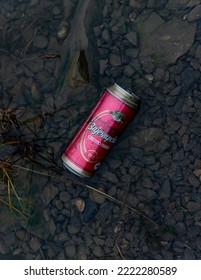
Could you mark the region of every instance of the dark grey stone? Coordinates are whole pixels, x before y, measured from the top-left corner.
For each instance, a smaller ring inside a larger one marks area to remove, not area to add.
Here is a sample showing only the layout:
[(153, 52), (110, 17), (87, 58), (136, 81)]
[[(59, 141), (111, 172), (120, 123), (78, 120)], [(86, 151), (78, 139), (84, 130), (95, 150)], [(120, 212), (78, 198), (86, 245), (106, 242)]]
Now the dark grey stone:
[(105, 203), (101, 205), (98, 211), (98, 215), (100, 220), (103, 222), (104, 222), (108, 219), (112, 212), (113, 204), (112, 202), (105, 202)]

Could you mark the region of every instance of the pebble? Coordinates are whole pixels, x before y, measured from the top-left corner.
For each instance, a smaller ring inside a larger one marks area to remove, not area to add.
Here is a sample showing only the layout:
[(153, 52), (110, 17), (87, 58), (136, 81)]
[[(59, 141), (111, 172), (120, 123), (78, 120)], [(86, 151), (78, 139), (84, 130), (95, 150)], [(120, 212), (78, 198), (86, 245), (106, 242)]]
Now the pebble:
[[(100, 192), (95, 191), (91, 190), (93, 191), (90, 191), (90, 196), (89, 196), (91, 200), (95, 202), (95, 203), (102, 204), (105, 202), (105, 198), (104, 194), (98, 193)], [(99, 186), (98, 190), (104, 193), (104, 188), (100, 188)]]
[(38, 35), (34, 38), (33, 42), (33, 46), (39, 49), (46, 49), (48, 45), (48, 40), (45, 36), (39, 35)]
[(92, 251), (95, 257), (100, 258), (104, 257), (105, 254), (101, 246), (94, 246), (94, 249), (93, 247)]
[[(5, 257), (16, 255), (20, 258), (37, 259), (45, 258), (54, 259), (91, 259), (120, 258), (116, 245), (118, 243), (125, 259), (198, 259), (201, 251), (200, 224), (201, 182), (199, 172), (201, 168), (199, 138), (201, 118), (200, 105), (201, 98), (199, 81), (200, 75), (200, 4), (200, 0), (179, 1), (134, 0), (124, 1), (98, 1), (97, 11), (93, 14), (93, 5), (89, 5), (84, 21), (86, 30), (89, 25), (94, 36), (92, 41), (91, 32), (87, 33), (87, 48), (81, 46), (96, 58), (93, 62), (86, 52), (90, 71), (98, 78), (90, 83), (100, 88), (107, 86), (115, 81), (129, 87), (138, 95), (142, 97), (142, 106), (128, 130), (127, 135), (120, 143), (116, 151), (103, 165), (93, 183), (98, 189), (126, 203), (131, 207), (141, 210), (157, 223), (168, 227), (164, 230), (154, 230), (145, 217), (138, 215), (126, 207), (122, 209), (103, 195), (79, 186), (72, 180), (58, 176), (56, 184), (51, 174), (44, 183), (41, 176), (32, 181), (43, 201), (37, 200), (37, 207), (41, 207), (42, 227), (47, 232), (35, 234), (42, 229), (39, 223), (35, 229), (34, 219), (29, 231), (23, 229), (17, 222), (15, 235), (9, 219), (3, 219), (1, 210), (0, 217), (4, 222), (0, 230), (0, 253)], [(27, 127), (20, 127), (20, 132), (24, 133), (19, 141), (24, 141), (24, 136), (36, 145), (36, 159), (48, 169), (58, 170), (57, 161), (66, 134), (68, 139), (75, 133), (83, 114), (89, 109), (85, 101), (89, 104), (97, 95), (87, 86), (72, 90), (65, 89), (63, 96), (58, 97), (57, 86), (58, 78), (63, 77), (65, 73), (59, 71), (66, 58), (65, 51), (68, 46), (68, 34), (78, 3), (72, 0), (63, 0), (64, 9), (56, 2), (51, 6), (48, 1), (43, 3), (38, 0), (32, 0), (29, 4), (19, 1), (19, 7), (12, 3), (3, 3), (0, 15), (0, 26), (1, 49), (10, 48), (9, 54), (2, 52), (1, 83), (7, 100), (2, 100), (5, 108), (17, 108), (16, 118), (20, 117), (20, 124), (33, 119), (38, 114), (42, 115), (39, 123), (26, 123)], [(12, 37), (12, 23), (24, 27), (21, 38), (13, 37), (14, 43), (13, 48), (8, 39)], [(35, 28), (40, 27), (30, 46), (22, 56), (18, 56), (17, 50), (22, 50), (33, 37)], [(77, 211), (74, 202), (80, 198), (86, 205)], [(132, 180), (131, 187), (126, 195), (124, 186), (128, 179)], [(153, 242), (147, 242), (147, 233), (157, 237)], [(36, 56), (43, 53), (59, 56), (50, 58)], [(95, 26), (91, 26), (89, 21), (92, 14), (96, 19)], [(50, 24), (44, 24), (46, 16), (52, 15)], [(16, 239), (22, 243), (21, 250), (16, 249)], [(30, 18), (39, 9), (42, 16)], [(16, 16), (17, 12), (24, 13), (19, 22)], [(10, 132), (15, 132), (15, 122), (9, 128)], [(26, 15), (32, 5), (29, 23)], [(82, 10), (78, 17), (82, 26)], [(63, 20), (68, 23), (62, 32)], [(178, 242), (173, 242), (176, 235), (180, 237)], [(166, 57), (162, 56), (160, 50), (165, 51)], [(70, 102), (67, 92), (73, 101), (75, 105)], [(47, 159), (37, 158), (38, 154)], [(23, 170), (18, 170), (21, 178)], [(13, 149), (6, 149), (12, 154)], [(19, 59), (20, 66), (15, 65)], [(7, 21), (10, 17), (15, 21)], [(92, 47), (97, 43), (97, 49)], [(12, 56), (18, 57), (16, 61)], [(51, 156), (55, 159), (53, 164)], [(80, 38), (77, 33), (75, 38)]]
[(110, 182), (115, 183), (113, 184), (117, 184), (119, 181), (117, 177), (114, 173), (110, 172), (105, 172), (103, 175), (104, 178)]
[(86, 260), (87, 258), (86, 250), (84, 246), (79, 246), (77, 250), (77, 259), (80, 260)]
[(29, 243), (30, 246), (33, 251), (36, 252), (40, 249), (41, 245), (41, 243), (37, 237), (33, 237), (33, 239), (32, 237)]
[(85, 201), (84, 200), (80, 198), (76, 198), (75, 201), (75, 205), (78, 211), (81, 213), (84, 211), (85, 207)]
[(59, 195), (59, 199), (63, 202), (67, 202), (71, 201), (71, 199), (70, 194), (66, 191), (61, 191)]
[(75, 257), (76, 253), (76, 249), (75, 245), (70, 245), (65, 248), (67, 258), (70, 258), (71, 259)]
[(117, 66), (121, 66), (121, 64), (122, 64), (120, 55), (118, 55), (111, 53), (110, 55), (109, 62), (111, 65), (117, 67)]
[(128, 32), (124, 37), (135, 47), (138, 47), (138, 37), (136, 32), (130, 31), (132, 32)]
[(40, 4), (40, 0), (31, 0), (30, 4), (29, 5), (30, 9), (31, 8), (38, 6)]
[(68, 224), (67, 231), (70, 235), (78, 234), (80, 231), (80, 226), (75, 226), (77, 225), (70, 224), (69, 226)]
[(97, 210), (96, 204), (92, 201), (91, 200), (87, 200), (86, 203), (85, 212), (84, 210), (83, 217), (83, 221), (86, 223), (88, 223), (94, 220), (95, 216), (96, 216)]
[(200, 180), (195, 176), (197, 175), (191, 174), (188, 176), (188, 180), (191, 185), (196, 188), (198, 188), (201, 184)]
[(111, 202), (105, 202), (105, 203), (101, 205), (98, 211), (98, 216), (99, 214), (100, 219), (103, 223), (106, 222), (106, 221), (109, 217), (111, 214), (113, 206), (113, 203)]
[(191, 211), (197, 211), (201, 209), (201, 204), (197, 202), (189, 201), (186, 205), (187, 209)]
[(197, 21), (201, 19), (201, 5), (196, 5), (198, 6), (195, 6), (192, 10), (187, 16), (187, 20), (191, 22), (193, 21)]
[(43, 100), (43, 97), (36, 84), (34, 82), (31, 86), (31, 93), (33, 100), (37, 103), (41, 104)]
[(53, 185), (48, 184), (43, 190), (42, 194), (42, 198), (43, 202), (45, 205), (46, 206), (53, 200), (58, 193), (59, 192), (58, 188)]

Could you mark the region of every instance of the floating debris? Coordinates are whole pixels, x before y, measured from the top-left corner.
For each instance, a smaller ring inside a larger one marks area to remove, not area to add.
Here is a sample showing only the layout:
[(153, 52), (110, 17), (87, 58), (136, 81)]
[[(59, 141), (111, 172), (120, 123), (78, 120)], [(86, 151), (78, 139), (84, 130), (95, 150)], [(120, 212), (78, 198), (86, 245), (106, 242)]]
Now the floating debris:
[(67, 81), (68, 85), (72, 88), (76, 88), (80, 86), (85, 85), (89, 83), (89, 78), (88, 65), (87, 58), (86, 58), (84, 50), (79, 50), (81, 51), (76, 51), (73, 56), (71, 61), (67, 76)]
[(61, 40), (64, 40), (67, 36), (69, 29), (67, 25), (68, 24), (62, 24), (59, 28), (58, 32), (57, 33), (57, 38)]

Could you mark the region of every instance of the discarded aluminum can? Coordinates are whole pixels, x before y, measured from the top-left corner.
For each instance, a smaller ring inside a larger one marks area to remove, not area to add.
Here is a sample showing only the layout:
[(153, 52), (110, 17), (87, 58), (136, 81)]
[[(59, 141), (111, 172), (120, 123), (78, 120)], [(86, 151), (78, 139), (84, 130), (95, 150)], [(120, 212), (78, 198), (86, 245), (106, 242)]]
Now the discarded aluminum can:
[(63, 154), (62, 159), (65, 167), (78, 176), (87, 177), (91, 177), (96, 171), (105, 157), (116, 142), (129, 123), (133, 118), (139, 109), (140, 105), (140, 99), (134, 93), (125, 90), (116, 84), (113, 84), (104, 91), (98, 102), (94, 107), (88, 117), (70, 143)]

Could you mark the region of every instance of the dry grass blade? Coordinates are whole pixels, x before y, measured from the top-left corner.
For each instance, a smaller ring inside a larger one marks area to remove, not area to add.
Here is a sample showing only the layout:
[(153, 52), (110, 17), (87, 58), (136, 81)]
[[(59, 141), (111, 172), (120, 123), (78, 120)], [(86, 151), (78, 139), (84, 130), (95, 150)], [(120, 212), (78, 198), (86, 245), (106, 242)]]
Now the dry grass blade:
[(0, 144), (0, 148), (4, 146), (11, 145), (21, 144), (20, 143), (19, 141), (11, 141), (4, 143)]
[(126, 260), (125, 259), (118, 244), (116, 241), (116, 246), (119, 254), (122, 260)]
[[(3, 182), (7, 182), (5, 183), (7, 187), (8, 201), (7, 203), (4, 199), (0, 198), (0, 201), (6, 205), (12, 210), (10, 211), (14, 210), (19, 213), (25, 216), (27, 216), (24, 211), (23, 206), (21, 202), (22, 200), (19, 196), (12, 181), (12, 179), (7, 169), (11, 168), (10, 167), (9, 163), (1, 161), (0, 163), (0, 167), (2, 171), (3, 177)], [(11, 193), (13, 192), (15, 196), (16, 197), (20, 207), (20, 210), (13, 206), (12, 204)]]
[(0, 202), (1, 202), (7, 206), (8, 206), (13, 210), (20, 214), (21, 214), (25, 217), (28, 218), (28, 215), (27, 214), (22, 212), (15, 207), (11, 204), (0, 197)]

